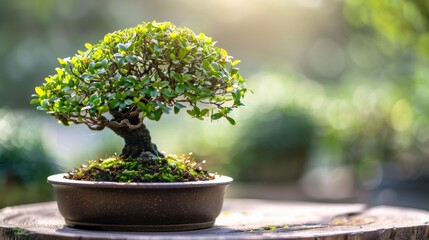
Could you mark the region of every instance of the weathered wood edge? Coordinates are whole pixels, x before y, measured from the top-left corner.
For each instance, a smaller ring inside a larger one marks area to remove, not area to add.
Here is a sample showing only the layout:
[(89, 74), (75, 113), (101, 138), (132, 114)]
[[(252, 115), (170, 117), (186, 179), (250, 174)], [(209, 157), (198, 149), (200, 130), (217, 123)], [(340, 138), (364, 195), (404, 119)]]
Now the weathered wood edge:
[[(188, 232), (156, 233), (113, 233), (99, 232), (80, 230), (76, 231), (65, 227), (58, 229), (58, 225), (52, 226), (57, 229), (51, 232), (42, 232), (32, 228), (25, 229), (10, 225), (5, 224), (5, 220), (1, 215), (6, 211), (12, 211), (30, 206), (30, 205), (24, 205), (1, 209), (0, 212), (0, 233), (1, 239), (31, 240), (36, 239), (101, 239), (297, 239), (312, 240), (321, 239), (325, 240), (348, 239), (412, 239), (429, 239), (429, 213), (420, 210), (412, 209), (406, 209), (381, 206), (365, 210), (362, 215), (377, 215), (381, 211), (385, 210), (396, 211), (405, 211), (405, 215), (416, 214), (417, 218), (426, 220), (412, 226), (402, 227), (389, 226), (383, 227), (376, 227), (372, 229), (363, 229), (352, 227), (350, 231), (350, 226), (334, 225), (327, 225), (323, 223), (319, 226), (313, 227), (311, 225), (299, 225), (285, 229), (249, 231), (249, 228), (234, 229), (226, 226), (218, 225), (214, 229)], [(237, 207), (236, 205), (243, 202), (243, 205), (256, 204), (256, 203), (277, 206), (295, 206), (286, 202), (282, 203), (269, 201), (259, 201), (257, 202), (237, 200), (227, 200), (225, 209)], [(55, 202), (51, 202), (32, 205), (33, 207), (42, 206), (52, 212), (57, 211)], [(261, 225), (261, 229), (265, 226)]]

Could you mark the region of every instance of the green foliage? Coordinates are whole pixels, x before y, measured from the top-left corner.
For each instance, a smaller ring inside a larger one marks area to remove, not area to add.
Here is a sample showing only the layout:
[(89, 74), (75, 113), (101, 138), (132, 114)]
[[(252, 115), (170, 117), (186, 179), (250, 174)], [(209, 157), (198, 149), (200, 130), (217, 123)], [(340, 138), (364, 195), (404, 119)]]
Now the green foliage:
[(374, 71), (362, 71), (359, 75), (368, 74), (371, 81), (365, 81), (361, 77), (359, 86), (348, 86), (354, 93), (348, 90), (348, 94), (354, 98), (347, 100), (358, 109), (354, 115), (349, 114), (356, 123), (354, 128), (345, 129), (348, 133), (344, 135), (344, 130), (331, 131), (329, 139), (327, 134), (323, 145), (337, 148), (342, 158), (351, 163), (361, 162), (362, 173), (366, 174), (368, 169), (374, 169), (373, 162), (382, 161), (393, 161), (406, 163), (407, 166), (416, 166), (427, 160), (428, 130), (429, 123), (428, 110), (429, 104), (428, 100), (429, 73), (427, 66), (429, 59), (429, 2), (425, 0), (416, 0), (412, 1), (402, 0), (393, 1), (385, 0), (346, 0), (344, 7), (344, 14), (349, 23), (357, 28), (361, 44), (370, 48), (357, 48), (358, 55), (363, 56), (359, 62), (364, 62), (373, 59), (379, 58), (383, 65), (377, 68), (365, 65)]
[(130, 182), (183, 182), (213, 179), (213, 176), (208, 174), (207, 172), (201, 168), (201, 164), (197, 164), (189, 155), (169, 155), (164, 158), (162, 158), (151, 155), (148, 161), (129, 160), (125, 161), (118, 157), (113, 157), (102, 160), (100, 159), (91, 161), (86, 165), (82, 165), (80, 168), (68, 173), (68, 178), (76, 180), (99, 181)]
[[(16, 114), (0, 109), (0, 127), (2, 130), (0, 134), (0, 182), (5, 182), (11, 184), (21, 184), (46, 183), (46, 177), (54, 173), (59, 170), (52, 158), (43, 147), (42, 134), (38, 129), (41, 123), (32, 117), (24, 114)], [(32, 118), (32, 123), (28, 123), (28, 118)]]
[(52, 188), (46, 184), (46, 178), (50, 175), (61, 171), (60, 167), (55, 163), (51, 155), (44, 149), (42, 133), (39, 130), (42, 122), (30, 115), (11, 112), (0, 109), (0, 191), (0, 208), (9, 205), (51, 200), (52, 198)]
[(228, 116), (232, 109), (244, 105), (240, 102), (246, 92), (245, 81), (240, 75), (236, 66), (240, 61), (228, 55), (224, 49), (216, 47), (211, 38), (201, 34), (197, 35), (188, 28), (179, 28), (168, 22), (162, 23), (151, 22), (141, 24), (133, 28), (122, 30), (107, 34), (103, 39), (96, 44), (85, 44), (87, 51), (79, 51), (75, 56), (58, 60), (61, 66), (56, 69), (56, 74), (46, 78), (46, 83), (35, 88), (36, 93), (30, 103), (39, 104), (38, 109), (53, 115), (66, 125), (73, 123), (83, 123), (93, 128), (105, 125), (105, 114), (112, 111), (123, 112), (138, 112), (141, 119), (146, 118), (157, 121), (161, 119), (163, 114), (168, 114), (172, 111), (176, 114), (186, 107), (188, 115), (201, 120), (209, 116), (213, 121), (220, 118), (226, 118), (231, 124), (235, 124), (234, 120)]
[(29, 232), (25, 229), (19, 227), (16, 227), (12, 228), (6, 228), (4, 231), (4, 236), (8, 238), (9, 239), (29, 239), (30, 237), (30, 232)]
[(251, 122), (243, 128), (241, 134), (230, 153), (231, 161), (226, 167), (226, 171), (233, 176), (239, 181), (257, 181), (280, 182), (295, 180), (300, 177), (304, 169), (312, 143), (315, 139), (316, 135), (316, 128), (312, 118), (301, 109), (294, 107), (277, 107), (262, 115), (253, 116)]
[(382, 39), (380, 46), (385, 53), (391, 53), (398, 49), (408, 50), (413, 49), (419, 55), (429, 61), (429, 2), (426, 0), (415, 0), (411, 1), (403, 0), (398, 0), (394, 1), (388, 0), (345, 0), (344, 15), (350, 24), (359, 28), (366, 27), (371, 29), (376, 36)]

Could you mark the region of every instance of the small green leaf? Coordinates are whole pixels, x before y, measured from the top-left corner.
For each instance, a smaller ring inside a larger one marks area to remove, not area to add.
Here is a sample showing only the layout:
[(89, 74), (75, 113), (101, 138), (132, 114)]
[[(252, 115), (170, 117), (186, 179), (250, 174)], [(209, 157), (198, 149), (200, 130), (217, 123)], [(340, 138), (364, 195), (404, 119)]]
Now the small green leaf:
[(138, 106), (140, 110), (145, 111), (147, 110), (146, 105), (146, 104), (142, 102), (138, 102)]
[(154, 106), (149, 103), (146, 105), (146, 110), (147, 112), (151, 112), (153, 110)]
[(231, 112), (232, 109), (228, 107), (225, 107), (220, 110), (218, 111), (224, 115), (226, 115)]
[(154, 115), (154, 120), (157, 121), (159, 121), (163, 113), (163, 111), (160, 107), (160, 109), (158, 109), (154, 112), (153, 112), (155, 116)]
[(94, 64), (96, 65), (95, 66), (94, 65), (95, 69), (102, 67), (102, 65), (101, 61)]
[(212, 115), (211, 118), (212, 120), (216, 120), (222, 118), (224, 115), (220, 113), (216, 113)]
[(170, 108), (164, 105), (162, 105), (161, 108), (163, 112), (163, 113), (168, 114), (170, 113)]
[(172, 93), (169, 89), (163, 89), (161, 92), (163, 96), (165, 96), (169, 98), (177, 97), (176, 96), (176, 95)]
[(233, 97), (234, 101), (234, 105), (240, 105), (241, 103), (241, 92), (238, 90), (235, 91), (231, 93)]
[(143, 78), (141, 81), (141, 85), (143, 85), (143, 86), (147, 84), (151, 81), (151, 78), (149, 77), (145, 77), (147, 78)]
[(130, 41), (128, 44), (128, 50), (130, 51), (134, 51), (135, 47), (134, 48), (134, 43), (133, 45)]
[(129, 46), (130, 45), (126, 46), (128, 45), (126, 44), (119, 43), (117, 46), (120, 50), (125, 51), (127, 51)]
[(129, 55), (125, 57), (125, 60), (130, 63), (133, 64), (135, 64), (137, 62), (135, 58), (133, 56), (129, 56)]
[(185, 85), (181, 84), (177, 84), (179, 85), (176, 85), (175, 90), (179, 95), (183, 93), (186, 89)]
[(150, 96), (153, 98), (157, 97), (159, 93), (159, 91), (155, 89), (154, 89), (150, 91)]
[(40, 87), (36, 87), (35, 90), (37, 94), (37, 95), (41, 96), (45, 95), (45, 91)]
[(96, 100), (98, 98), (97, 93), (95, 93), (90, 96), (90, 100), (88, 101), (92, 102)]
[(109, 105), (110, 109), (116, 109), (118, 106), (119, 108), (120, 102), (121, 101), (116, 100), (112, 101)]
[(178, 114), (181, 109), (185, 108), (185, 106), (179, 103), (176, 103), (174, 107), (174, 113), (177, 114)]
[(57, 59), (58, 61), (62, 67), (66, 67), (67, 66), (67, 62), (60, 58)]
[(136, 81), (135, 77), (131, 76), (129, 77), (124, 77), (123, 80), (130, 83), (135, 84), (136, 82)]
[(85, 46), (87, 49), (91, 49), (94, 47), (89, 43), (85, 43), (84, 47)]
[(101, 62), (101, 66), (105, 68), (108, 66), (108, 60), (107, 59), (103, 59)]
[(95, 67), (95, 63), (94, 62), (90, 62), (88, 66), (88, 70), (92, 73), (94, 73)]
[(40, 100), (38, 99), (32, 99), (30, 102), (30, 104), (39, 104)]
[(209, 61), (206, 59), (204, 60), (203, 61), (203, 67), (206, 69), (210, 69), (211, 66)]
[(235, 120), (230, 117), (226, 117), (226, 118), (229, 122), (230, 124), (235, 125), (236, 125), (236, 124)]
[(241, 60), (235, 60), (235, 61), (231, 63), (232, 68), (233, 67), (241, 62)]
[(122, 109), (124, 109), (127, 105), (126, 106), (125, 102), (120, 102), (119, 104), (119, 108)]
[(128, 106), (134, 104), (134, 101), (130, 99), (126, 99), (125, 102), (126, 105)]
[(215, 71), (219, 71), (220, 67), (218, 63), (216, 62), (212, 62), (211, 65)]
[(101, 102), (101, 99), (100, 98), (96, 98), (95, 100), (91, 102), (92, 104), (92, 106), (99, 106)]
[(232, 75), (236, 74), (239, 70), (238, 68), (232, 68), (230, 72), (231, 76)]
[(201, 111), (199, 115), (201, 116), (204, 116), (208, 114), (209, 113), (209, 109), (204, 109), (202, 110)]
[(188, 110), (186, 111), (189, 115), (194, 116), (196, 115), (194, 111), (195, 110)]
[(179, 51), (179, 58), (182, 59), (185, 57), (186, 53), (186, 49), (182, 48), (180, 48)]
[(109, 107), (105, 105), (103, 106), (101, 106), (97, 108), (98, 112), (101, 114), (105, 113), (109, 111)]
[(101, 70), (100, 68), (97, 72), (97, 75), (102, 75), (106, 73), (106, 71), (103, 67)]
[(118, 65), (122, 67), (124, 66), (125, 62), (125, 58), (118, 58)]
[(194, 106), (193, 110), (195, 114), (195, 116), (200, 116), (201, 115), (200, 112), (201, 112), (199, 108), (196, 106)]
[(151, 120), (155, 120), (155, 118), (156, 118), (154, 113), (152, 112), (151, 112), (146, 116)]
[(183, 80), (182, 76), (179, 74), (175, 72), (173, 72), (169, 75), (173, 76), (171, 77), (178, 82), (182, 82)]
[(167, 81), (163, 81), (161, 82), (157, 82), (153, 84), (153, 87), (158, 88), (164, 88), (168, 86), (169, 84), (169, 82)]
[(123, 54), (119, 53), (116, 53), (112, 56), (115, 58), (120, 59), (118, 58), (123, 58)]

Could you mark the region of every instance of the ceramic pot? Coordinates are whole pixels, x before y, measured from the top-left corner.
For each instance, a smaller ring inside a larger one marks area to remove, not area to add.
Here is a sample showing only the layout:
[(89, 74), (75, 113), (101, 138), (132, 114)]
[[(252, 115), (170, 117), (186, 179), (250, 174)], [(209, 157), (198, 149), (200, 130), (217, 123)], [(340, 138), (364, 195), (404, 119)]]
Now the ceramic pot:
[(168, 231), (191, 230), (213, 227), (216, 218), (220, 213), (222, 208), (225, 190), (232, 181), (231, 177), (220, 176), (208, 181), (165, 183), (126, 183), (85, 181), (64, 179), (65, 174), (57, 174), (48, 177), (48, 182), (54, 187), (58, 208), (65, 220), (66, 225), (70, 227), (82, 227), (106, 230), (137, 231)]

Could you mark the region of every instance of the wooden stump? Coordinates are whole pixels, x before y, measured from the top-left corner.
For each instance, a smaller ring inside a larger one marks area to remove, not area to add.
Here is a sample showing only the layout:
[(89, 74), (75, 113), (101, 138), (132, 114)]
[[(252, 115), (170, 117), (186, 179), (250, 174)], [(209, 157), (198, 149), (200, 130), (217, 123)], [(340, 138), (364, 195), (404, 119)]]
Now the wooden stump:
[(429, 239), (429, 213), (421, 210), (384, 206), (368, 208), (360, 204), (327, 204), (292, 202), (283, 202), (259, 200), (226, 199), (223, 210), (216, 222), (216, 226), (212, 228), (194, 231), (174, 232), (110, 232), (86, 229), (75, 229), (64, 226), (64, 221), (59, 212), (55, 202), (33, 204), (10, 207), (0, 210), (0, 239), (137, 239), (274, 239), (320, 239), (329, 240), (342, 239), (346, 240), (363, 239), (414, 239), (418, 240)]

